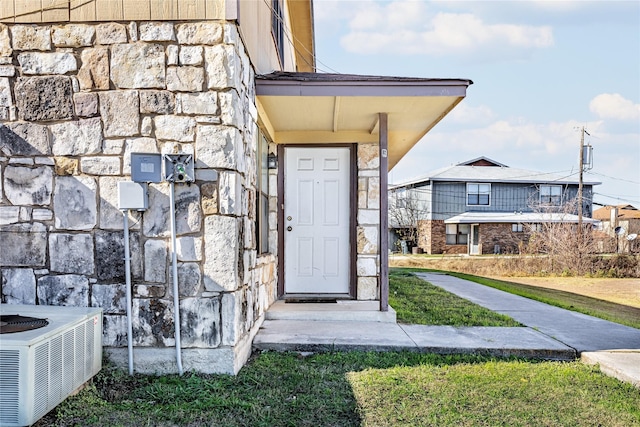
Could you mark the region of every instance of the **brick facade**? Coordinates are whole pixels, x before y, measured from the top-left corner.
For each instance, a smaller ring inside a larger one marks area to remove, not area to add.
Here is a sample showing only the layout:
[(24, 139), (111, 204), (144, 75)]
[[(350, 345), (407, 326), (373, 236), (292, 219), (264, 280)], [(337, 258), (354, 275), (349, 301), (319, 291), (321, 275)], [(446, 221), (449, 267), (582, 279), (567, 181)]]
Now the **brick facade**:
[(418, 222), (418, 247), (422, 248), (425, 254), (434, 254), (451, 253), (449, 251), (451, 245), (446, 245), (446, 228), (443, 220), (422, 220)]
[[(512, 223), (499, 223), (495, 224), (479, 224), (479, 254), (493, 254), (498, 248), (500, 253), (519, 253), (521, 245), (528, 241), (529, 234), (526, 230), (523, 232), (512, 232)], [(419, 222), (418, 227), (418, 246), (424, 250), (424, 253), (431, 254), (464, 254), (468, 253), (468, 245), (450, 245), (446, 244), (446, 229), (444, 221), (440, 220), (424, 220)]]
[(522, 244), (527, 242), (529, 234), (526, 230), (522, 232), (512, 232), (512, 223), (497, 223), (493, 224), (479, 224), (479, 242), (480, 246), (479, 251), (481, 254), (508, 253), (520, 253), (520, 248)]

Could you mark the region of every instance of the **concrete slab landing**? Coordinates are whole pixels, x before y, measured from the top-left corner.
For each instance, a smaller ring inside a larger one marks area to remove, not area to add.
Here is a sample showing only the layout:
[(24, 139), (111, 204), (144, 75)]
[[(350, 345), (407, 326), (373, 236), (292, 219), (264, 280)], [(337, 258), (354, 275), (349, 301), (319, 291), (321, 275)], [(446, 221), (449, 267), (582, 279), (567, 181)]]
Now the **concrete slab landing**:
[(288, 351), (345, 351), (352, 350), (375, 351), (413, 351), (443, 354), (477, 354), (506, 357), (511, 356), (559, 360), (575, 360), (576, 354), (574, 350), (530, 328), (520, 327), (513, 328), (473, 327), (456, 328), (449, 326), (401, 325), (393, 323), (290, 320), (292, 321), (265, 320), (253, 343), (254, 348), (265, 350)]

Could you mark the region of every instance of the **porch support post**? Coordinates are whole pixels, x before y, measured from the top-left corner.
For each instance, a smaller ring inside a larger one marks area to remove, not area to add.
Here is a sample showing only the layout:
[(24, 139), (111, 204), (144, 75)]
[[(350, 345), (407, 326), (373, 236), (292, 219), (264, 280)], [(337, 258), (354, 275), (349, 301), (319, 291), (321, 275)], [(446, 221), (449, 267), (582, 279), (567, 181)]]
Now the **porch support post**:
[(379, 236), (380, 258), (380, 311), (388, 311), (389, 286), (388, 255), (388, 155), (388, 117), (387, 113), (379, 113), (379, 180), (380, 184), (379, 189), (380, 193), (379, 197), (380, 203), (380, 225)]

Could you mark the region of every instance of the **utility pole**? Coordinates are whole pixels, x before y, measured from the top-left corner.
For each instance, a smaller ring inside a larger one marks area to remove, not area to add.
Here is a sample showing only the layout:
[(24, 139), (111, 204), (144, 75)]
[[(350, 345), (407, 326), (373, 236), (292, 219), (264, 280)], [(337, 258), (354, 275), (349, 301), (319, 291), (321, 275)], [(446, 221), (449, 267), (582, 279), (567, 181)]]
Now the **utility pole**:
[(580, 149), (579, 158), (579, 177), (578, 196), (577, 194), (578, 202), (578, 232), (580, 236), (582, 233), (583, 205), (583, 176), (584, 154), (584, 140), (585, 130), (584, 125), (581, 129)]
[[(585, 134), (590, 135), (585, 129), (584, 125), (581, 129), (580, 147), (579, 160), (579, 182), (577, 200), (578, 198), (578, 233), (582, 234), (583, 210), (583, 173), (585, 169), (590, 169), (591, 159), (591, 148), (592, 147), (588, 146), (590, 152), (585, 153), (584, 138)], [(586, 154), (588, 158), (585, 158), (585, 154)]]

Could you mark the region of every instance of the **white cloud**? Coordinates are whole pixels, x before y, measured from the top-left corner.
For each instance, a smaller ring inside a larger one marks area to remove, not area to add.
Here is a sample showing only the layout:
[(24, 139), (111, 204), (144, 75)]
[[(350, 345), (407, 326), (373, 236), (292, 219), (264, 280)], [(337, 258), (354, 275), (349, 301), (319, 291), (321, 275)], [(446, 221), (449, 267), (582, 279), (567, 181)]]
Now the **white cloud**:
[(589, 105), (590, 110), (599, 117), (605, 119), (613, 119), (627, 121), (635, 121), (640, 120), (640, 104), (635, 104), (631, 101), (616, 93), (614, 94), (608, 94), (604, 93), (597, 96), (592, 99)]
[(487, 124), (495, 120), (496, 115), (492, 109), (486, 105), (472, 106), (465, 102), (462, 102), (455, 107), (452, 112), (447, 115), (445, 119), (447, 123), (454, 123), (457, 125), (462, 125), (466, 126), (473, 125), (475, 126)]
[(424, 54), (441, 55), (467, 53), (478, 53), (478, 51), (498, 50), (520, 56), (526, 51), (553, 46), (554, 42), (552, 29), (548, 26), (517, 25), (508, 23), (490, 24), (470, 13), (455, 13), (433, 12), (428, 9), (428, 3), (412, 1), (398, 1), (387, 4), (368, 2), (355, 12), (349, 23), (350, 32), (341, 39), (341, 44), (347, 51), (368, 54), (388, 52), (406, 54)]
[[(584, 124), (574, 121), (539, 124), (520, 118), (505, 120), (494, 120), (486, 124), (469, 129), (442, 132), (434, 129), (408, 153), (394, 169), (393, 179), (397, 182), (425, 174), (441, 167), (482, 156), (488, 157), (515, 168), (529, 169), (544, 172), (564, 172), (568, 174), (576, 170), (579, 156), (580, 127)], [(602, 122), (593, 122), (586, 125), (592, 134), (598, 134)]]

